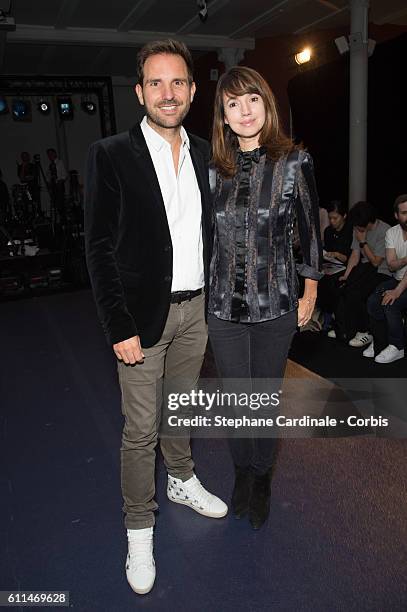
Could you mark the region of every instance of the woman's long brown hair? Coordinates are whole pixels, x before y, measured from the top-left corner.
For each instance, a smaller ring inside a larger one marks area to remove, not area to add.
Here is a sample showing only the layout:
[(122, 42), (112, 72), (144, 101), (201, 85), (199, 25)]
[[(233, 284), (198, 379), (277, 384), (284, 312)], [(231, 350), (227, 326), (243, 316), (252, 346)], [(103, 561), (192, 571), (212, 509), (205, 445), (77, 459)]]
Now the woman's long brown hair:
[(222, 75), (219, 79), (215, 95), (212, 137), (213, 163), (221, 174), (227, 177), (233, 176), (236, 171), (236, 153), (239, 147), (237, 136), (224, 121), (224, 94), (231, 97), (254, 93), (260, 95), (265, 107), (265, 122), (259, 136), (259, 144), (266, 147), (268, 156), (272, 159), (276, 160), (296, 147), (292, 140), (285, 134), (281, 127), (275, 97), (265, 79), (256, 71), (250, 68), (242, 66), (235, 66)]

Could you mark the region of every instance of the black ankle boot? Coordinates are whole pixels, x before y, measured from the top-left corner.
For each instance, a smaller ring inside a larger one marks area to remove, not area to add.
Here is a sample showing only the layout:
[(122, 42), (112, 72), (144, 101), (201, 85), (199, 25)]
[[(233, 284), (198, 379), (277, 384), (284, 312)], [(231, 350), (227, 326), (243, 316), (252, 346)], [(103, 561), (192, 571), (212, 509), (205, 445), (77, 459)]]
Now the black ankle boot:
[(252, 493), (249, 506), (249, 520), (253, 528), (257, 530), (263, 525), (269, 515), (270, 507), (271, 485), (271, 474), (269, 472), (261, 476), (255, 476), (253, 484)]
[(232, 508), (235, 518), (241, 519), (249, 510), (249, 502), (251, 494), (254, 477), (253, 473), (249, 469), (235, 466), (235, 482), (231, 502)]

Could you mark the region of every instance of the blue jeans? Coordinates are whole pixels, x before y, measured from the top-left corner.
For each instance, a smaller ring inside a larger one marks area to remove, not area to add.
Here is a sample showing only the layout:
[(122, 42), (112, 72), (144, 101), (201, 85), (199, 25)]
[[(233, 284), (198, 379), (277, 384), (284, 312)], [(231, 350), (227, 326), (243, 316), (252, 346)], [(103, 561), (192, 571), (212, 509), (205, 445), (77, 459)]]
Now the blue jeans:
[(407, 311), (407, 289), (401, 295), (394, 303), (383, 306), (381, 303), (383, 298), (383, 292), (387, 290), (392, 290), (398, 285), (398, 281), (394, 277), (377, 286), (375, 290), (368, 299), (367, 303), (367, 307), (370, 319), (371, 328), (374, 338), (376, 355), (388, 345), (391, 344), (395, 346), (400, 350), (404, 348), (405, 343), (404, 338), (403, 311)]

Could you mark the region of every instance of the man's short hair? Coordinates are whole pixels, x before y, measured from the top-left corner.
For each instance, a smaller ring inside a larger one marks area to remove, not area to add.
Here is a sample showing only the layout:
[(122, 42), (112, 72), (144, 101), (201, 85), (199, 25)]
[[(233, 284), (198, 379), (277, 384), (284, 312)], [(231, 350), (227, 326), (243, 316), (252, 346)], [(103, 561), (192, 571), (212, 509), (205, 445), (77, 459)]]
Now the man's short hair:
[(377, 218), (376, 210), (372, 204), (366, 201), (359, 201), (350, 209), (348, 217), (350, 221), (353, 226), (363, 227), (367, 227), (368, 223), (374, 223)]
[(57, 154), (57, 153), (56, 149), (52, 148), (48, 148), (46, 151), (48, 155), (49, 152), (52, 152), (56, 154)]
[(403, 203), (407, 202), (407, 194), (401, 194), (395, 199), (394, 204), (394, 212), (397, 213), (399, 212), (399, 205)]
[(144, 65), (147, 59), (153, 55), (164, 54), (178, 55), (184, 59), (187, 67), (189, 84), (193, 82), (193, 62), (191, 54), (189, 50), (185, 44), (179, 41), (172, 39), (165, 39), (167, 40), (152, 41), (143, 46), (137, 55), (137, 81), (142, 87), (144, 79)]

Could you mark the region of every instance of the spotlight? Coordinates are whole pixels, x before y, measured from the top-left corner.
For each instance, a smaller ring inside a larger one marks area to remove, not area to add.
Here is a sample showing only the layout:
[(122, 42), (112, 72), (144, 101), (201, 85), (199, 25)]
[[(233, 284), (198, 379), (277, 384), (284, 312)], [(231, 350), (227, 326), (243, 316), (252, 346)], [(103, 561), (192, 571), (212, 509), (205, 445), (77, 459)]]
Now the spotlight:
[(206, 0), (197, 0), (197, 5), (199, 10), (198, 15), (202, 23), (206, 21), (208, 17), (208, 13), (207, 4)]
[(334, 41), (337, 48), (340, 54), (342, 55), (348, 52), (349, 50), (349, 44), (348, 39), (344, 36), (343, 36), (336, 38)]
[(294, 56), (296, 63), (300, 65), (308, 62), (311, 58), (311, 49), (309, 48), (305, 48)]
[(13, 120), (18, 121), (31, 121), (31, 103), (22, 99), (14, 99), (12, 102), (12, 112)]
[(0, 115), (5, 114), (9, 112), (7, 101), (5, 97), (1, 96), (0, 97)]
[(58, 111), (60, 116), (62, 120), (69, 120), (73, 119), (73, 108), (72, 99), (69, 97), (58, 97), (57, 99)]
[(41, 114), (45, 115), (49, 115), (51, 111), (51, 106), (49, 102), (44, 100), (41, 100), (38, 104), (38, 110)]
[(97, 109), (96, 104), (92, 101), (88, 99), (86, 100), (82, 100), (81, 105), (82, 108), (86, 113), (90, 115), (94, 115), (96, 113)]

